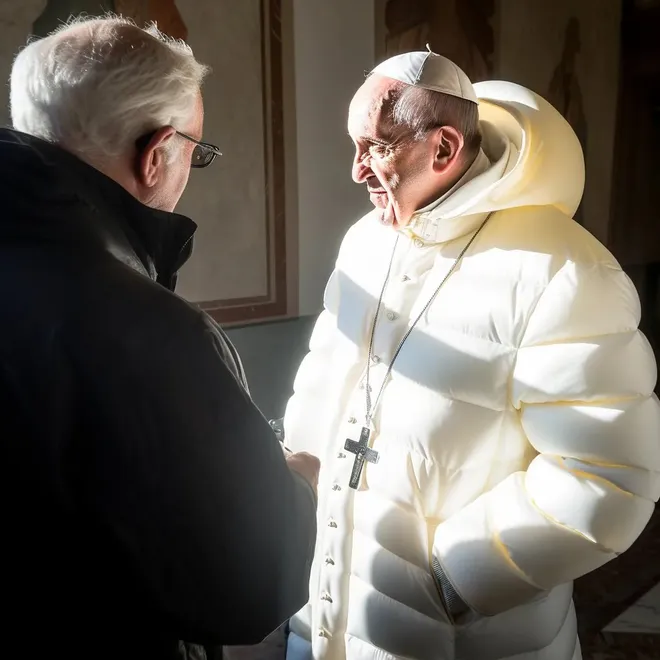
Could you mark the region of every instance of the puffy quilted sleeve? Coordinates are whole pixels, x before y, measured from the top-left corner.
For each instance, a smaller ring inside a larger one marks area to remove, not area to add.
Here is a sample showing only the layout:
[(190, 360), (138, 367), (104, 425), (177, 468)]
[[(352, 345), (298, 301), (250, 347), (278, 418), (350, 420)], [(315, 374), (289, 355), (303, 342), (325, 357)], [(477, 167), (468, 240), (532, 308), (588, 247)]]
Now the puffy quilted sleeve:
[(629, 548), (646, 526), (660, 495), (660, 405), (653, 392), (658, 372), (650, 345), (638, 329), (640, 313), (638, 296), (631, 282), (615, 263), (580, 265), (567, 262), (547, 286), (529, 320), (513, 372), (510, 395), (528, 441), (538, 453), (525, 472), (515, 473), (438, 527), (434, 536), (433, 559), (442, 584), (446, 582), (470, 608), (483, 615), (494, 615), (531, 600), (541, 592), (570, 581), (596, 569)]

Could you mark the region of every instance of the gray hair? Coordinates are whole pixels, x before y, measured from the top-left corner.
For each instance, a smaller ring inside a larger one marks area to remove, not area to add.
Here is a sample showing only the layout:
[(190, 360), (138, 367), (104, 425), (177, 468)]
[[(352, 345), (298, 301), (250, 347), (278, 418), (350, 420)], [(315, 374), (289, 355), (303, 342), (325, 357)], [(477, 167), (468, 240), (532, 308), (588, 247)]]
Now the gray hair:
[(112, 15), (99, 18), (71, 20), (45, 38), (28, 43), (15, 59), (10, 78), (10, 103), (12, 123), (15, 129), (58, 144), (91, 163), (108, 160), (123, 155), (144, 133), (169, 125), (182, 130), (193, 118), (197, 96), (208, 68), (196, 60), (189, 46), (182, 41), (169, 38), (152, 25), (143, 30), (128, 19)]
[(390, 114), (394, 127), (404, 127), (413, 133), (415, 140), (423, 140), (429, 131), (440, 126), (451, 126), (462, 134), (464, 141), (464, 147), (467, 158), (473, 158), (477, 153), (481, 145), (482, 138), (479, 126), (478, 106), (473, 102), (438, 92), (408, 85), (404, 85), (392, 105)]

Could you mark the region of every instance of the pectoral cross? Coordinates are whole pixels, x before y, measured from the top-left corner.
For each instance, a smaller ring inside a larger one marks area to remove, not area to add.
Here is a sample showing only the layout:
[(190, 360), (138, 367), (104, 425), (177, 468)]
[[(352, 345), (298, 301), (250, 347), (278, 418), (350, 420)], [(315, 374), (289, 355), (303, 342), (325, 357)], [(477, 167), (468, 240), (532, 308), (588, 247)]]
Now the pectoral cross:
[(362, 471), (365, 461), (374, 464), (378, 462), (379, 456), (378, 452), (368, 447), (368, 443), (370, 435), (370, 429), (366, 426), (362, 428), (359, 441), (357, 442), (351, 439), (347, 439), (344, 447), (346, 451), (356, 454), (349, 484), (350, 488), (354, 489), (358, 488)]

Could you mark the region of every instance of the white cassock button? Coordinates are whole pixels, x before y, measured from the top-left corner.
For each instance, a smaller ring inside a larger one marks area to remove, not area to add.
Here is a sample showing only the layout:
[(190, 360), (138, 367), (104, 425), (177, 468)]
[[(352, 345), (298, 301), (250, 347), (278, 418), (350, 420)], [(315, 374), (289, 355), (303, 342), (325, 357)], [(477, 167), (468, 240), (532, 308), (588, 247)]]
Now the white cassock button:
[(329, 637), (329, 633), (325, 630), (324, 629), (320, 629), (318, 633), (318, 636), (323, 638), (327, 638)]
[(322, 600), (332, 604), (333, 600), (330, 595), (326, 592), (324, 592), (321, 596), (321, 600)]
[(335, 564), (334, 560), (330, 557), (326, 557), (325, 560), (325, 564), (329, 566), (334, 566)]
[(374, 364), (378, 364), (381, 362), (381, 358), (379, 357), (380, 356), (374, 355), (372, 356), (372, 360)]
[(390, 310), (387, 314), (387, 319), (390, 321), (395, 321), (398, 317), (398, 316), (395, 312), (391, 311)]
[(328, 527), (333, 528), (337, 528), (337, 523), (332, 519), (331, 518), (328, 522)]
[(346, 458), (346, 454), (342, 452), (339, 452), (337, 456), (338, 459), (344, 459)]
[(406, 282), (410, 281), (410, 277), (406, 275), (404, 275), (401, 277), (401, 281), (405, 283)]
[(424, 246), (424, 242), (421, 240), (420, 239), (416, 239), (414, 242), (415, 247), (418, 248), (423, 248)]
[(332, 490), (335, 491), (339, 491), (341, 490), (341, 486), (337, 484), (335, 484), (332, 486)]
[(352, 416), (348, 418), (348, 423), (351, 424), (356, 424), (357, 422), (357, 421), (356, 417)]

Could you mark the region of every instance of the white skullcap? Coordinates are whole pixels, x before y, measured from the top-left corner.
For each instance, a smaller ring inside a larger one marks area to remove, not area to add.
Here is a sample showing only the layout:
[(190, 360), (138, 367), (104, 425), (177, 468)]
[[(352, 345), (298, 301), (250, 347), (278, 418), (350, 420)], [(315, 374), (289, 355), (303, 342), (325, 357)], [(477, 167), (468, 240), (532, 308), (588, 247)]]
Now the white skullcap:
[(473, 102), (478, 104), (478, 99), (472, 84), (467, 75), (455, 64), (450, 59), (430, 51), (410, 52), (392, 57), (377, 66), (371, 73), (386, 77), (414, 86), (442, 93)]

